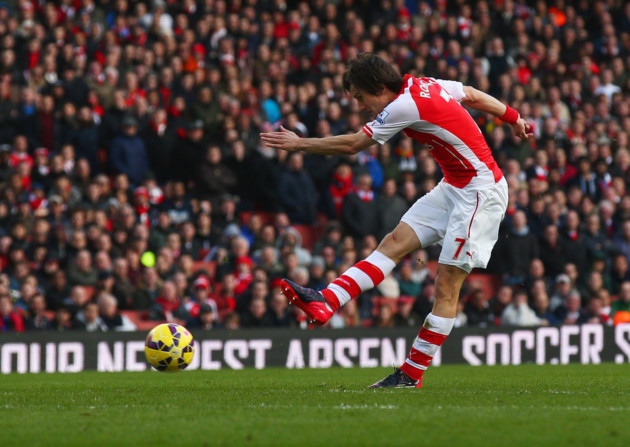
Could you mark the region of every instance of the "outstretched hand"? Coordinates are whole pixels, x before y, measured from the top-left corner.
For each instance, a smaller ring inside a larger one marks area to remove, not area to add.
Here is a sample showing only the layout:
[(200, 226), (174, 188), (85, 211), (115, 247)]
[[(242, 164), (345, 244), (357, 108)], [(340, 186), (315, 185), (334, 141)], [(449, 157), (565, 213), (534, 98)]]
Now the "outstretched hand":
[(260, 134), (261, 139), (265, 145), (271, 148), (285, 150), (291, 152), (299, 150), (298, 144), (300, 137), (295, 133), (281, 126), (280, 131), (272, 132), (265, 132)]
[(514, 135), (522, 139), (526, 139), (534, 136), (532, 129), (530, 124), (525, 121), (524, 119), (519, 117), (515, 124), (511, 124)]

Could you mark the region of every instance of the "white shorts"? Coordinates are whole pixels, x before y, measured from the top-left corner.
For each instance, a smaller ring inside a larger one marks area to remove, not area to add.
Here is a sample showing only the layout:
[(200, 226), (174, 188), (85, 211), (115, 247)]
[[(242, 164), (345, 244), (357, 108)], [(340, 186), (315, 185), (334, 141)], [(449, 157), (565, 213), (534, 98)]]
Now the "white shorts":
[(485, 268), (490, 258), (492, 250), (498, 238), (499, 227), (507, 209), (508, 199), (508, 187), (506, 181), (504, 177), (500, 181), (484, 189), (457, 188), (442, 181), (430, 192), (415, 202), (403, 216), (401, 221), (407, 223), (415, 232), (424, 248), (437, 243), (442, 245), (439, 263), (456, 266), (468, 272), (475, 268)]

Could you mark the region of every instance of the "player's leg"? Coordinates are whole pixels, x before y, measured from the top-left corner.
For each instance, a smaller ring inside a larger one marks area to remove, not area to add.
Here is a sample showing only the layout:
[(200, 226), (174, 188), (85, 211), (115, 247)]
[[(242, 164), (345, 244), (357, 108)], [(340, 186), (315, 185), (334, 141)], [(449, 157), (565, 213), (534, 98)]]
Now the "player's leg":
[(507, 206), (507, 187), (504, 179), (492, 188), (479, 192), (473, 192), (458, 190), (449, 190), (449, 202), (455, 205), (449, 210), (447, 230), (444, 236), (435, 285), (436, 299), (432, 311), (427, 317), (415, 340), (403, 365), (391, 375), (371, 386), (377, 388), (388, 387), (421, 387), (423, 374), (430, 364), (439, 347), (445, 342), (454, 325), (460, 291), (463, 283), (471, 270), (476, 267), (485, 267), (489, 260), (492, 249), (498, 237), (498, 230)]
[(401, 222), (396, 228), (383, 239), (375, 251), (365, 259), (355, 264), (328, 285), (326, 289), (319, 292), (298, 285), (285, 279), (281, 283), (281, 290), (290, 302), (305, 311), (312, 321), (321, 324), (326, 323), (339, 308), (361, 293), (379, 285), (383, 280), (405, 256), (421, 247), (418, 237), (408, 224)]
[(405, 214), (396, 228), (382, 240), (377, 249), (364, 260), (357, 263), (332, 282), (320, 292), (301, 287), (287, 280), (282, 281), (281, 290), (288, 300), (304, 311), (316, 323), (323, 324), (329, 320), (337, 309), (363, 292), (376, 286), (393, 270), (397, 263), (410, 253), (422, 247), (430, 245), (443, 238), (448, 221), (447, 191), (442, 181), (429, 193), (418, 200)]
[(438, 264), (438, 272), (435, 280), (436, 292), (436, 299), (432, 311), (426, 318), (402, 366), (396, 370), (390, 375), (370, 386), (370, 388), (421, 388), (423, 375), (437, 351), (447, 338), (453, 328), (456, 315), (460, 289), (469, 272), (458, 267), (444, 264)]
[(432, 311), (426, 318), (416, 337), (407, 357), (400, 370), (415, 383), (417, 388), (421, 386), (424, 372), (430, 365), (437, 351), (446, 340), (453, 328), (457, 311), (457, 307), (461, 288), (469, 272), (454, 265), (438, 264), (438, 271), (435, 281), (435, 301)]
[(395, 267), (399, 262), (411, 252), (421, 248), (420, 242), (415, 232), (404, 222), (400, 222), (392, 232), (385, 236), (375, 251), (365, 259), (357, 263), (346, 271), (339, 277), (331, 282), (321, 293), (334, 311), (356, 297), (361, 293), (376, 287)]

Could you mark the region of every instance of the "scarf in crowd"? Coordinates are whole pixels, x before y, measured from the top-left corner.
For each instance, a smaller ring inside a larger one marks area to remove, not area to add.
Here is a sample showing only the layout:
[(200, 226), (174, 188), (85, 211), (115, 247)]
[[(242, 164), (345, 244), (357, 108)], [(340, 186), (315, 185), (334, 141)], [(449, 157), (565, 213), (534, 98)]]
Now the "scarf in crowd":
[(365, 191), (367, 190), (357, 189), (356, 192), (357, 195), (362, 201), (367, 202), (371, 202), (374, 198), (374, 192), (371, 190)]

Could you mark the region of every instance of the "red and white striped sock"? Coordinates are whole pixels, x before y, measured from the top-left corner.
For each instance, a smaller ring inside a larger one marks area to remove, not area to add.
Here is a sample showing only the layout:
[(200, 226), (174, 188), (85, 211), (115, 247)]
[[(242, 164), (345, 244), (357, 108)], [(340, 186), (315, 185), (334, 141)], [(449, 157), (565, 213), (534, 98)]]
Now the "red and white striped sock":
[(431, 313), (427, 317), (415, 340), (405, 361), (400, 369), (413, 380), (420, 380), (425, 371), (430, 364), (435, 354), (439, 348), (444, 342), (450, 333), (454, 325), (455, 319), (439, 317)]
[(393, 270), (396, 264), (393, 260), (378, 251), (375, 251), (364, 260), (359, 262), (351, 267), (340, 276), (329, 284), (328, 287), (320, 292), (326, 300), (332, 311), (335, 311), (352, 299), (356, 298), (360, 293), (373, 288), (382, 282), (385, 277)]

